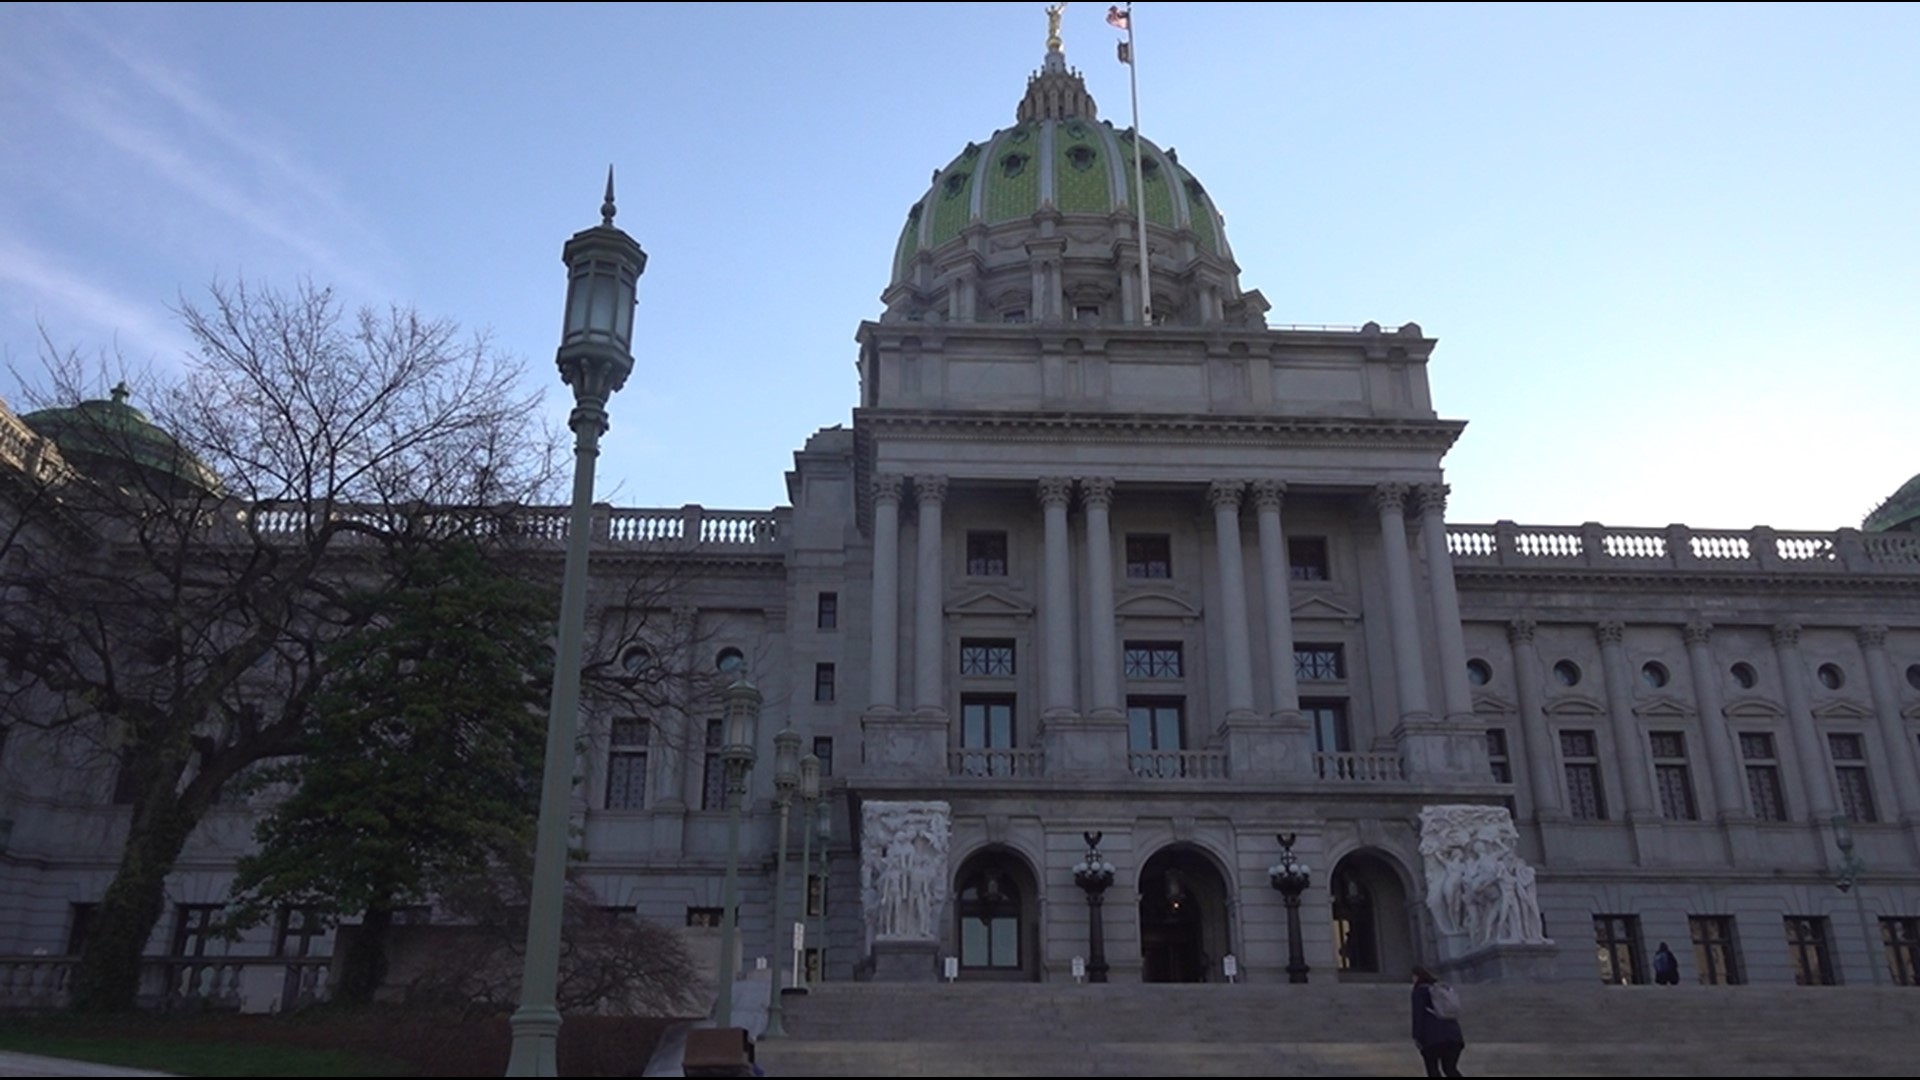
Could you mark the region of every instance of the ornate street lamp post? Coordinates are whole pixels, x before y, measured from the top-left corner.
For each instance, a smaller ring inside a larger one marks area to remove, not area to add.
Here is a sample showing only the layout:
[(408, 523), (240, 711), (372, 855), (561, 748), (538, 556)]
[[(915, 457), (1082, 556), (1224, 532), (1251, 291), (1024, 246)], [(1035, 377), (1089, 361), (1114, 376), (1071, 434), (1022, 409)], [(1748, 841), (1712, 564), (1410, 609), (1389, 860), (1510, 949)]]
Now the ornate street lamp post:
[(569, 279), (562, 340), (555, 359), (562, 379), (576, 397), (568, 422), (575, 436), (575, 463), (556, 657), (551, 696), (520, 1007), (511, 1018), (513, 1041), (507, 1075), (557, 1076), (556, 1042), (561, 1020), (556, 1001), (570, 798), (575, 750), (594, 480), (599, 441), (608, 428), (607, 401), (624, 384), (634, 365), (630, 344), (637, 285), (648, 258), (638, 243), (612, 223), (616, 212), (612, 171), (610, 167), (600, 225), (576, 233), (562, 248)]
[(722, 930), (720, 972), (716, 1010), (716, 1028), (732, 1028), (733, 989), (738, 967), (736, 962), (739, 844), (741, 805), (747, 795), (747, 779), (756, 757), (754, 743), (762, 699), (760, 692), (742, 673), (725, 689), (726, 721), (721, 756), (725, 772), (725, 791), (728, 805), (727, 850), (722, 902)]
[(1298, 859), (1292, 849), (1298, 834), (1278, 834), (1277, 838), (1282, 849), (1279, 862), (1269, 868), (1270, 884), (1282, 895), (1287, 915), (1289, 959), (1286, 971), (1291, 984), (1307, 984), (1310, 969), (1305, 960), (1299, 908), (1301, 895), (1311, 884), (1310, 868)]
[(830, 890), (830, 848), (833, 832), (832, 799), (822, 797), (815, 808), (816, 817), (814, 823), (820, 858), (819, 875), (821, 883), (820, 904), (817, 930), (811, 935), (815, 941), (814, 946), (818, 962), (821, 983), (827, 980), (827, 958), (826, 953)]
[(1105, 953), (1103, 911), (1104, 893), (1115, 880), (1115, 867), (1101, 855), (1098, 845), (1103, 836), (1102, 832), (1087, 832), (1082, 835), (1089, 849), (1073, 869), (1074, 881), (1086, 894), (1089, 911), (1089, 959), (1086, 970), (1089, 983), (1104, 983), (1108, 981), (1109, 969)]
[(790, 805), (794, 792), (800, 782), (798, 751), (802, 738), (787, 724), (775, 737), (775, 799), (778, 812), (778, 824), (775, 887), (772, 908), (772, 939), (773, 963), (768, 1020), (764, 1033), (768, 1038), (785, 1036), (780, 974), (782, 955), (790, 951), (791, 934), (784, 917), (784, 902)]
[(1831, 820), (1836, 845), (1842, 854), (1837, 868), (1835, 886), (1843, 894), (1852, 892), (1869, 964), (1875, 986), (1883, 983), (1880, 959), (1876, 952), (1872, 926), (1861, 892), (1858, 888), (1859, 878), (1867, 866), (1855, 853), (1849, 818), (1844, 815), (1836, 815)]
[[(809, 926), (812, 907), (811, 882), (813, 878), (812, 845), (816, 807), (820, 796), (820, 761), (816, 755), (810, 753), (800, 758), (800, 782), (799, 791), (803, 805), (801, 820), (803, 843), (801, 905), (798, 922), (803, 926)], [(805, 972), (805, 956), (803, 951), (795, 960), (794, 983), (801, 990), (807, 989), (812, 981)], [(810, 926), (806, 939), (811, 939)]]

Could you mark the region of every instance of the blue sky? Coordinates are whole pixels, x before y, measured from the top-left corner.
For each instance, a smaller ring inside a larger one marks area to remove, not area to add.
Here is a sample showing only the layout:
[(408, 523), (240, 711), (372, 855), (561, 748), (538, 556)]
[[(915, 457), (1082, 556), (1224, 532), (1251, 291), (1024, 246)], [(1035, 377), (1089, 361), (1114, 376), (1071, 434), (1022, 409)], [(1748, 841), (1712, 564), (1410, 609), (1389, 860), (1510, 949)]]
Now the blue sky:
[[(857, 321), (874, 316), (905, 209), (961, 147), (1005, 125), (1044, 48), (1044, 4), (700, 4), (0, 6), (0, 350), (23, 373), (35, 367), (40, 325), (59, 343), (166, 369), (184, 348), (170, 309), (214, 279), (332, 284), (356, 301), (408, 304), (486, 332), (520, 357), (558, 420), (568, 404), (550, 367), (565, 286), (559, 245), (595, 217), (606, 164), (618, 167), (622, 223), (648, 248), (632, 382), (614, 401), (600, 494), (625, 505), (763, 507), (785, 501), (782, 473), (810, 431), (850, 417)], [(1202, 178), (1224, 212), (1245, 287), (1263, 290), (1275, 323), (1418, 322), (1441, 341), (1430, 371), (1439, 412), (1471, 423), (1448, 460), (1452, 520), (1825, 529), (1856, 522), (1919, 467), (1920, 349), (1911, 330), (1920, 268), (1919, 6), (1147, 4), (1137, 5), (1143, 129)], [(1100, 3), (1068, 8), (1065, 44), (1108, 118), (1126, 124), (1126, 83)]]

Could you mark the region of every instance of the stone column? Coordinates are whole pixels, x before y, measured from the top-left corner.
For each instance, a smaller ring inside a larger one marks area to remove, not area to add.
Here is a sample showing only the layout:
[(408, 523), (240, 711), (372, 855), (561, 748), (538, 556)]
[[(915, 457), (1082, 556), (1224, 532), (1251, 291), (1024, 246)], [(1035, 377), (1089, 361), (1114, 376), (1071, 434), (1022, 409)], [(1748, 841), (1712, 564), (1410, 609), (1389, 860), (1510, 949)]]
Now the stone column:
[(1541, 665), (1535, 641), (1537, 625), (1531, 618), (1520, 617), (1511, 620), (1507, 627), (1519, 712), (1509, 751), (1510, 760), (1525, 763), (1521, 774), (1526, 776), (1535, 817), (1542, 820), (1554, 820), (1566, 817), (1560, 795), (1560, 777), (1556, 765), (1558, 747), (1544, 717)]
[(871, 630), (870, 713), (882, 715), (897, 712), (899, 580), (899, 531), (898, 514), (901, 495), (901, 476), (884, 474), (874, 478), (873, 486), (874, 525), (873, 529), (874, 561), (870, 626)]
[(1090, 701), (1091, 713), (1102, 720), (1124, 717), (1115, 616), (1115, 584), (1112, 555), (1112, 539), (1109, 513), (1114, 486), (1112, 478), (1083, 478), (1079, 481), (1086, 528), (1086, 575), (1088, 587), (1088, 614), (1089, 646), (1092, 651)]
[(1713, 784), (1715, 805), (1721, 820), (1739, 820), (1751, 817), (1746, 805), (1744, 776), (1737, 746), (1726, 722), (1720, 687), (1720, 674), (1711, 649), (1712, 624), (1697, 617), (1687, 623), (1683, 628), (1707, 761)]
[(1649, 770), (1650, 752), (1640, 731), (1633, 707), (1632, 685), (1623, 643), (1625, 626), (1618, 620), (1607, 620), (1594, 627), (1602, 656), (1603, 678), (1612, 730), (1616, 764), (1625, 797), (1628, 821), (1651, 821), (1660, 816), (1655, 807)]
[(1221, 627), (1223, 634), (1227, 688), (1227, 711), (1229, 715), (1251, 716), (1254, 708), (1244, 569), (1239, 516), (1241, 498), (1245, 485), (1243, 481), (1216, 481), (1209, 485), (1208, 497), (1214, 512), (1222, 607)]
[(947, 486), (947, 477), (923, 475), (913, 478), (918, 507), (917, 588), (915, 613), (914, 668), (915, 676), (914, 699), (916, 713), (930, 717), (945, 714), (943, 669), (944, 637), (944, 570), (942, 546), (942, 509)]
[(1279, 718), (1299, 718), (1298, 686), (1294, 666), (1294, 642), (1291, 623), (1290, 566), (1281, 516), (1286, 484), (1276, 481), (1258, 481), (1253, 486), (1256, 506), (1271, 690), (1270, 711)]
[(1886, 771), (1893, 779), (1893, 808), (1903, 821), (1920, 811), (1920, 763), (1916, 762), (1915, 739), (1908, 731), (1901, 711), (1899, 695), (1893, 680), (1892, 667), (1885, 647), (1887, 627), (1883, 625), (1868, 625), (1857, 629), (1857, 638), (1863, 653), (1871, 694), (1883, 741), (1890, 756)]
[(1798, 647), (1801, 628), (1796, 624), (1784, 622), (1772, 627), (1772, 640), (1785, 691), (1790, 732), (1797, 761), (1794, 771), (1800, 780), (1802, 791), (1801, 804), (1815, 823), (1823, 826), (1836, 814), (1836, 800), (1823, 746), (1813, 717), (1804, 661)]
[(1043, 674), (1043, 716), (1069, 716), (1075, 713), (1075, 666), (1073, 640), (1069, 537), (1067, 512), (1073, 482), (1066, 477), (1047, 477), (1039, 480), (1039, 493), (1044, 515), (1044, 603), (1042, 619), (1046, 650)]
[(1445, 713), (1448, 720), (1458, 723), (1473, 723), (1473, 705), (1466, 669), (1467, 659), (1457, 593), (1445, 529), (1444, 512), (1449, 488), (1443, 484), (1426, 484), (1418, 488), (1422, 540), (1425, 552), (1435, 627), (1435, 641), (1440, 668)]
[(1386, 573), (1395, 670), (1401, 722), (1423, 722), (1431, 719), (1424, 675), (1403, 509), (1409, 487), (1402, 483), (1382, 483), (1373, 490), (1373, 500), (1379, 516)]

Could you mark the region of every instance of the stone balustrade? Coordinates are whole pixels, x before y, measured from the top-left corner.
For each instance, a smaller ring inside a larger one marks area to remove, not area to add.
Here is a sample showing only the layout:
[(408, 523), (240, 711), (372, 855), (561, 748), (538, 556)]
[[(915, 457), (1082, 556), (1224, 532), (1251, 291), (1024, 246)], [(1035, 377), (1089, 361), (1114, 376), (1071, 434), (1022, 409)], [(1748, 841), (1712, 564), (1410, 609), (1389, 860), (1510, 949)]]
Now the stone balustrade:
[(949, 775), (956, 777), (1008, 779), (1041, 777), (1045, 775), (1045, 754), (1042, 748), (955, 748), (948, 751)]
[(1315, 752), (1314, 759), (1316, 773), (1320, 780), (1366, 782), (1403, 782), (1407, 779), (1404, 759), (1399, 753), (1353, 752)]
[[(281, 1012), (326, 1000), (330, 957), (289, 958), (257, 956), (148, 958), (141, 966), (141, 998), (168, 1008), (183, 1007), (225, 1009), (241, 1009), (248, 971), (264, 971), (271, 987), (261, 1005), (276, 1003)], [(0, 1009), (65, 1009), (78, 959), (73, 956), (0, 956)]]
[(1129, 768), (1136, 778), (1154, 780), (1190, 779), (1217, 780), (1229, 778), (1228, 757), (1226, 751), (1206, 750), (1135, 750), (1128, 753)]
[(1575, 567), (1643, 572), (1679, 571), (1920, 575), (1920, 534), (1865, 534), (1852, 528), (1828, 532), (1788, 532), (1762, 526), (1746, 530), (1697, 530), (1680, 524), (1661, 528), (1620, 528), (1591, 523), (1574, 526), (1535, 526), (1503, 521), (1492, 524), (1451, 524), (1447, 530), (1447, 546), (1457, 570), (1487, 567), (1555, 569)]

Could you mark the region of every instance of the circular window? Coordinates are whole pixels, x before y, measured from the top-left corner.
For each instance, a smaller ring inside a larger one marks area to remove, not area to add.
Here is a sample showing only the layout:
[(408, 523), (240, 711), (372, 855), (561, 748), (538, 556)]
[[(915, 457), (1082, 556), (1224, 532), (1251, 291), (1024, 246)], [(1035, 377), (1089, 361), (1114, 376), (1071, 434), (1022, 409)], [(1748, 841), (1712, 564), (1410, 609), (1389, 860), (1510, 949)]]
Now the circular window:
[(620, 669), (626, 676), (638, 676), (645, 672), (652, 662), (651, 654), (645, 647), (635, 645), (627, 648), (620, 654)]
[(1731, 675), (1737, 686), (1743, 689), (1753, 689), (1757, 684), (1757, 674), (1753, 666), (1745, 662), (1736, 662), (1731, 669)]
[(1555, 664), (1552, 670), (1555, 679), (1561, 685), (1571, 687), (1578, 684), (1581, 678), (1581, 670), (1576, 664), (1569, 660), (1561, 660)]
[(1836, 665), (1828, 663), (1820, 666), (1816, 673), (1821, 685), (1830, 690), (1838, 690), (1844, 683), (1844, 676), (1840, 668)]
[(717, 670), (723, 673), (731, 673), (741, 670), (744, 666), (744, 656), (740, 650), (736, 648), (729, 647), (721, 650), (716, 656), (715, 666)]
[(1657, 662), (1647, 662), (1641, 669), (1642, 680), (1648, 687), (1657, 689), (1667, 686), (1670, 680), (1669, 671), (1661, 664)]
[(1467, 673), (1470, 684), (1476, 686), (1485, 686), (1490, 682), (1492, 673), (1490, 667), (1484, 660), (1474, 659), (1467, 662)]
[(1917, 690), (1920, 690), (1920, 663), (1908, 665), (1906, 672), (1906, 678), (1910, 685)]

